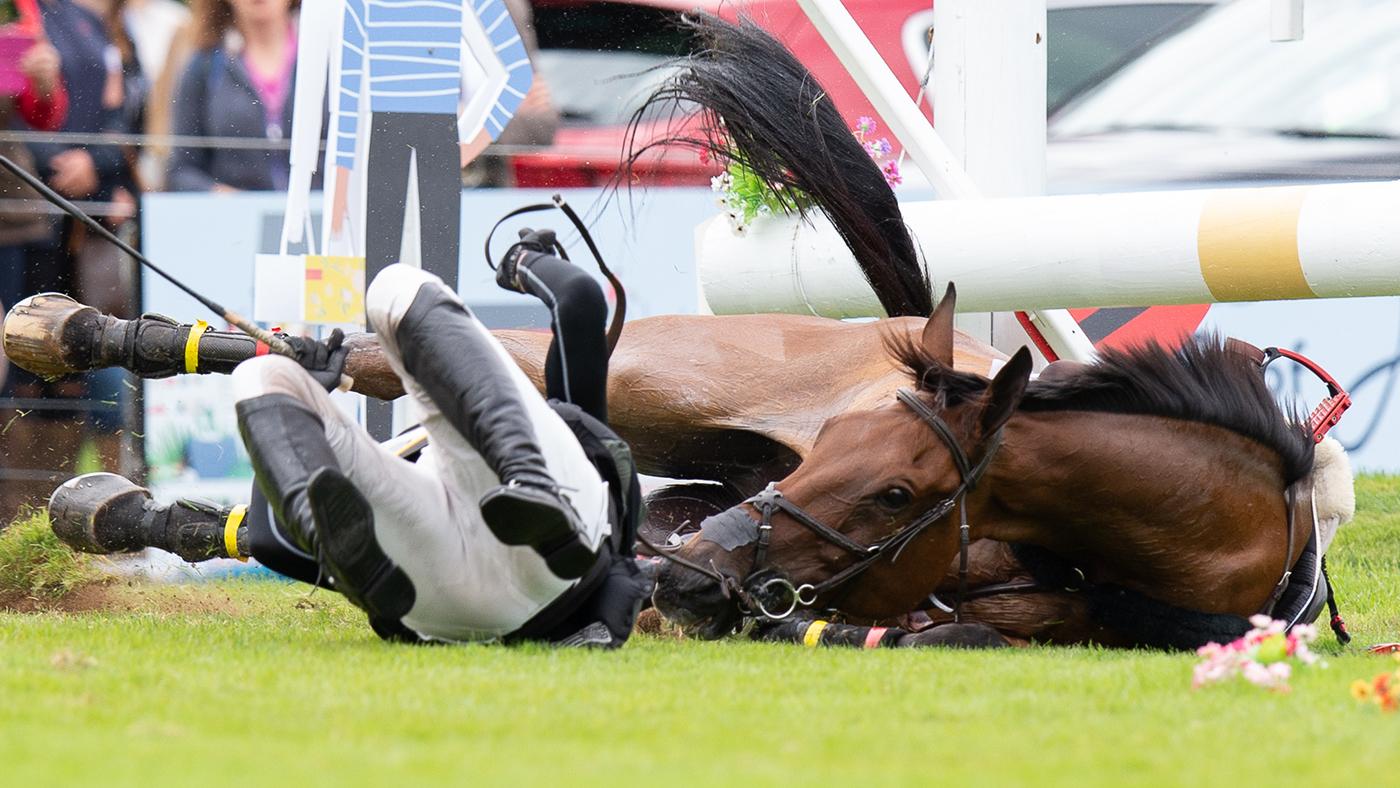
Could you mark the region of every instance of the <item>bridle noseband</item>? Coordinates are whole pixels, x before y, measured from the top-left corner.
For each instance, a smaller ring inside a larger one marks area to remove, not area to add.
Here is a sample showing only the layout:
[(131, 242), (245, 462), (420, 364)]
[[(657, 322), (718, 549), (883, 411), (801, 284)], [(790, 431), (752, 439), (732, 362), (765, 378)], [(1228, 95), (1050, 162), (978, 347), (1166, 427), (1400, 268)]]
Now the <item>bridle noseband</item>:
[[(1002, 432), (1000, 428), (984, 441), (981, 459), (974, 465), (945, 421), (910, 389), (899, 389), (895, 396), (932, 429), (948, 450), (960, 477), (960, 484), (952, 493), (932, 508), (885, 539), (870, 545), (864, 545), (826, 524), (787, 498), (771, 483), (762, 491), (744, 501), (758, 511), (761, 517), (757, 524), (757, 544), (750, 572), (741, 582), (711, 567), (707, 568), (664, 552), (661, 556), (715, 579), (727, 596), (734, 594), (748, 613), (755, 613), (774, 620), (786, 618), (800, 606), (812, 606), (820, 596), (840, 589), (890, 555), (896, 561), (904, 548), (932, 525), (947, 516), (955, 507), (960, 511), (958, 592), (953, 613), (955, 622), (959, 620), (968, 574), (970, 530), (965, 499), (984, 475), (1001, 445)], [(858, 557), (855, 562), (820, 583), (795, 586), (787, 579), (777, 574), (764, 578), (774, 515), (783, 512), (826, 541)], [(778, 592), (779, 602), (774, 605), (774, 591)]]

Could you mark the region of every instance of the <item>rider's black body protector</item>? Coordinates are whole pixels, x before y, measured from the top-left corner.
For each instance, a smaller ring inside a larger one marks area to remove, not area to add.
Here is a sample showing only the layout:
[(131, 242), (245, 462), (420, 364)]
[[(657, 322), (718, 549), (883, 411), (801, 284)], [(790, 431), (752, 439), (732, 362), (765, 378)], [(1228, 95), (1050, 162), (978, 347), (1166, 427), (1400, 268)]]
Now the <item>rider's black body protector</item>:
[[(597, 283), (579, 268), (547, 255), (531, 253), (522, 265), (530, 274), (521, 278), (523, 285), (552, 309), (554, 333), (547, 356), (546, 395), (552, 408), (574, 432), (585, 453), (609, 485), (612, 537), (603, 543), (606, 555), (597, 561), (578, 584), (505, 639), (573, 642), (590, 624), (603, 623), (609, 636), (605, 644), (600, 637), (582, 640), (585, 644), (615, 646), (625, 642), (650, 583), (640, 576), (634, 562), (634, 540), (643, 515), (639, 481), (627, 446), (606, 424), (607, 347), (604, 331), (608, 308)], [(248, 546), (253, 557), (274, 571), (302, 582), (330, 586), (313, 554), (301, 549), (277, 522), (265, 496), (255, 485), (247, 514)], [(381, 635), (401, 637), (399, 629), (385, 632), (376, 626)]]

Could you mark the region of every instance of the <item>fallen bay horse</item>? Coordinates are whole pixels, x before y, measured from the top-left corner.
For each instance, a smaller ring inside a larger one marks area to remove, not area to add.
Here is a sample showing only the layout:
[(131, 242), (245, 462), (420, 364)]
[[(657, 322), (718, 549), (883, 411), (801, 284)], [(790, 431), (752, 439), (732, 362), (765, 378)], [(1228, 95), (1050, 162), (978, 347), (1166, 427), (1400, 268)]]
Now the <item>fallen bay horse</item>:
[(670, 555), (654, 597), (659, 610), (694, 635), (713, 638), (730, 632), (741, 617), (801, 605), (867, 619), (897, 618), (946, 585), (950, 562), (962, 568), (955, 600), (970, 588), (968, 546), (979, 538), (1026, 549), (1020, 560), (1036, 574), (1059, 575), (1044, 587), (1084, 599), (1078, 626), (1095, 629), (1092, 639), (1110, 644), (1187, 647), (1242, 634), (1252, 613), (1274, 613), (1315, 534), (1314, 493), (1333, 499), (1338, 491), (1315, 489), (1313, 434), (1282, 411), (1265, 385), (1258, 361), (1210, 337), (1197, 337), (1173, 351), (1151, 344), (1132, 351), (1108, 351), (1093, 363), (1032, 383), (1029, 352), (1023, 348), (991, 379), (953, 369), (952, 287), (915, 342), (905, 334), (888, 334), (888, 353), (908, 372), (907, 385), (878, 407), (844, 414), (827, 421), (800, 467), (767, 490), (704, 522), (696, 536)]

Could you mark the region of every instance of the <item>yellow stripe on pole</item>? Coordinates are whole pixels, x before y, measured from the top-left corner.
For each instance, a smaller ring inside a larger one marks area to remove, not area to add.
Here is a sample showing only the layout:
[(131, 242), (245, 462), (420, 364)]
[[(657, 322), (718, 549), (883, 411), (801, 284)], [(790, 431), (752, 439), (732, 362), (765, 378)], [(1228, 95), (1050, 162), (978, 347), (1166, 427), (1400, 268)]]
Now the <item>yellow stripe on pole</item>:
[(1198, 254), (1203, 278), (1214, 299), (1222, 302), (1306, 298), (1316, 297), (1304, 277), (1298, 249), (1298, 220), (1306, 188), (1287, 188), (1227, 190), (1210, 194), (1203, 203), (1198, 229)]
[(820, 645), (820, 639), (822, 632), (828, 626), (829, 622), (822, 620), (814, 620), (806, 630), (803, 637), (803, 645), (808, 648), (814, 648)]

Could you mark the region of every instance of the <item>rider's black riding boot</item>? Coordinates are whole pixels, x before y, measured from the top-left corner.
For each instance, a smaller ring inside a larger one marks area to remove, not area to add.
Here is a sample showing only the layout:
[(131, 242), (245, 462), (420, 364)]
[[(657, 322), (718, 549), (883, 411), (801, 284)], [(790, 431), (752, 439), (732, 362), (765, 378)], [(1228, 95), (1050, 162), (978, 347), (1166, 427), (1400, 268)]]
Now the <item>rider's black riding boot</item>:
[(315, 556), (334, 581), (335, 588), (368, 614), (377, 631), (382, 627), (401, 627), (398, 620), (412, 608), (416, 596), (410, 580), (385, 554), (375, 538), (373, 509), (356, 487), (341, 471), (328, 443), (321, 420), (303, 404), (288, 395), (273, 393), (241, 401), (236, 406), (240, 431), (254, 469), (257, 482), (289, 536), (302, 549)]
[(293, 542), (302, 550), (312, 555), (316, 555), (316, 523), (307, 491), (312, 475), (322, 469), (340, 470), (338, 464), (325, 437), (323, 424), (319, 417), (299, 401), (285, 394), (273, 393), (237, 402), (236, 409), (239, 429), (255, 473), (255, 480), (272, 506), (279, 521)]
[(234, 507), (225, 507), (202, 501), (181, 500), (169, 505), (160, 505), (153, 500), (147, 490), (118, 475), (107, 473), (90, 473), (72, 479), (55, 490), (48, 504), (50, 524), (56, 535), (73, 549), (89, 553), (108, 554), (152, 547), (173, 553), (190, 562), (198, 562), (214, 558), (242, 558), (248, 554), (247, 526), (241, 524)]
[(560, 491), (537, 444), (532, 423), (505, 364), (485, 334), (471, 324), (470, 314), (460, 303), (436, 286), (423, 286), (399, 323), (395, 335), (405, 367), (501, 480), (501, 485), (487, 492), (479, 501), (484, 520), (495, 536), (507, 545), (527, 545), (538, 551), (554, 574), (565, 579), (581, 578), (597, 562), (597, 555), (584, 540), (576, 512)]

